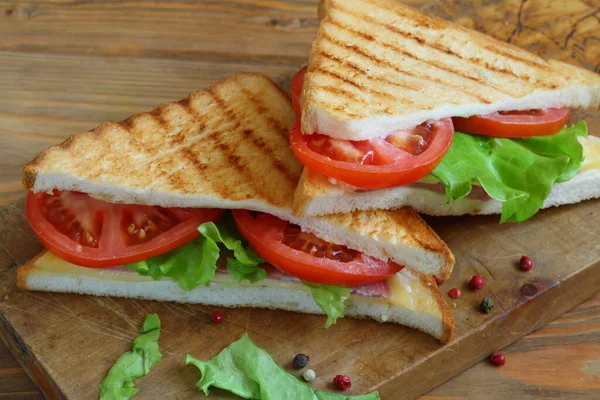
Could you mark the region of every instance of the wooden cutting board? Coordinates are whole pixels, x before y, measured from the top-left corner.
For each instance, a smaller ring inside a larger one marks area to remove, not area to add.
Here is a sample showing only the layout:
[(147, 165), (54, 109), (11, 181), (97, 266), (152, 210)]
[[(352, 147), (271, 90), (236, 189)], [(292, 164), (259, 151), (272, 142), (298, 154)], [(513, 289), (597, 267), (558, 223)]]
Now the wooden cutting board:
[[(442, 288), (460, 287), (464, 298), (455, 301), (456, 338), (444, 347), (428, 336), (402, 327), (370, 321), (342, 320), (328, 330), (323, 329), (324, 318), (277, 311), (217, 309), (226, 315), (225, 324), (213, 325), (208, 315), (216, 308), (109, 298), (22, 292), (15, 288), (14, 269), (42, 249), (23, 218), (22, 201), (0, 210), (0, 335), (50, 398), (96, 399), (98, 384), (118, 356), (129, 349), (146, 313), (158, 312), (164, 324), (160, 345), (165, 359), (135, 385), (142, 389), (137, 399), (202, 397), (194, 388), (198, 372), (182, 365), (186, 353), (206, 360), (246, 332), (286, 367), (298, 351), (311, 355), (311, 367), (319, 373), (315, 388), (333, 390), (329, 383), (334, 375), (342, 372), (353, 377), (352, 395), (378, 389), (384, 399), (414, 398), (460, 372), (491, 353), (548, 322), (591, 295), (600, 287), (600, 200), (544, 211), (524, 224), (498, 225), (496, 217), (438, 218), (429, 221), (454, 251), (458, 263), (453, 277)], [(316, 26), (313, 3), (290, 1), (276, 11), (288, 14), (291, 7), (303, 17), (266, 18), (255, 5), (247, 5), (236, 19), (252, 26), (237, 25), (256, 41), (274, 37), (270, 46), (247, 47), (233, 41), (224, 27), (218, 34), (231, 52), (247, 52), (233, 61), (219, 53), (214, 40), (195, 41), (188, 46), (200, 46), (209, 61), (170, 61), (182, 55), (172, 54), (154, 37), (157, 60), (140, 59), (128, 62), (111, 59), (103, 43), (117, 38), (110, 24), (119, 19), (94, 18), (85, 7), (73, 14), (102, 26), (103, 37), (88, 34), (90, 48), (107, 58), (78, 58), (75, 64), (67, 36), (46, 37), (49, 19), (62, 13), (62, 9), (44, 9), (38, 14), (48, 16), (36, 25), (12, 26), (25, 31), (37, 43), (47, 43), (62, 56), (42, 57), (0, 53), (0, 73), (9, 94), (21, 96), (14, 106), (22, 110), (31, 104), (36, 115), (47, 111), (34, 100), (47, 95), (65, 108), (60, 117), (73, 121), (69, 129), (46, 116), (21, 122), (6, 119), (2, 128), (34, 132), (23, 135), (19, 145), (0, 148), (4, 160), (13, 153), (36, 152), (49, 143), (74, 131), (89, 129), (99, 115), (115, 119), (124, 117), (134, 102), (137, 111), (204, 85), (233, 72), (245, 70), (263, 71), (286, 86), (291, 73), (301, 64)], [(541, 54), (571, 61), (592, 69), (600, 70), (597, 13), (585, 1), (559, 2), (548, 0), (510, 1), (474, 0), (470, 1), (438, 1), (426, 7), (428, 11), (533, 49)], [(147, 24), (131, 30), (131, 40), (141, 43), (138, 31), (152, 37), (153, 17), (146, 11), (133, 24)], [(485, 289), (475, 294), (466, 288), (466, 281), (477, 272), (488, 281)], [(480, 299), (487, 296), (497, 300), (494, 312), (487, 315), (477, 311)], [(536, 267), (525, 274), (515, 267), (522, 253), (531, 256)], [(0, 49), (29, 45), (18, 36), (4, 35)], [(22, 15), (33, 19), (37, 16), (35, 6), (23, 5), (4, 15)], [(600, 132), (600, 116), (596, 113), (585, 116), (592, 132)], [(288, 55), (286, 59), (274, 59), (258, 53), (265, 47)], [(165, 12), (161, 20), (175, 30), (174, 13)], [(211, 29), (197, 26), (197, 35), (211, 37)], [(34, 136), (39, 129), (49, 139), (45, 143)], [(265, 33), (252, 24), (263, 24), (273, 31)], [(178, 12), (192, 13), (183, 1)], [(0, 177), (14, 165), (8, 164), (0, 170)], [(222, 392), (214, 391), (215, 398), (229, 398)], [(74, 25), (72, 29), (85, 30), (87, 25)], [(17, 194), (19, 185), (8, 185)], [(0, 32), (11, 23), (0, 24)], [(148, 57), (142, 48), (137, 55)]]

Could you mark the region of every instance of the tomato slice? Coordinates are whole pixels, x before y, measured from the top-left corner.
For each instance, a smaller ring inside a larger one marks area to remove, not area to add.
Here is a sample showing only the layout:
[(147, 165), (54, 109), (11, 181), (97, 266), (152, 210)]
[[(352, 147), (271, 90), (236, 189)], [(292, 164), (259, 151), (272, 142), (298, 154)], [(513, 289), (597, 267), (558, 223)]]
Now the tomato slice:
[(413, 183), (426, 176), (437, 166), (451, 145), (454, 133), (451, 119), (444, 119), (434, 123), (426, 123), (412, 129), (395, 132), (384, 139), (375, 139), (360, 141), (352, 141), (336, 139), (321, 134), (303, 135), (298, 120), (292, 128), (290, 135), (290, 142), (293, 152), (301, 163), (319, 173), (363, 189), (380, 189)]
[(77, 265), (95, 268), (109, 267), (141, 261), (169, 251), (199, 236), (198, 226), (205, 222), (219, 220), (224, 212), (219, 209), (166, 208), (155, 206), (115, 204), (92, 198), (86, 194), (66, 191), (55, 191), (51, 194), (29, 192), (26, 199), (26, 216), (36, 236), (48, 250), (65, 260)]
[(457, 117), (453, 119), (454, 126), (457, 131), (474, 134), (498, 137), (513, 138), (521, 138), (535, 136), (553, 135), (561, 130), (565, 125), (569, 116), (569, 108), (554, 108), (551, 109), (498, 112), (486, 115), (463, 118)]
[(332, 244), (321, 239), (312, 234), (303, 232), (297, 227), (270, 214), (259, 214), (255, 216), (245, 210), (232, 210), (234, 219), (241, 234), (249, 243), (256, 253), (272, 265), (281, 270), (300, 279), (316, 283), (336, 285), (354, 286), (382, 281), (401, 270), (404, 267), (392, 261), (382, 261), (358, 251), (352, 250), (344, 246)]
[(359, 141), (342, 140), (319, 134), (303, 135), (300, 128), (300, 98), (306, 67), (304, 67), (293, 78), (291, 87), (293, 103), (298, 119), (291, 131), (290, 142), (293, 151), (301, 163), (321, 174), (364, 189), (380, 189), (413, 183), (429, 174), (441, 160), (451, 145), (454, 131), (451, 119), (444, 119), (434, 123), (424, 123), (412, 129), (396, 131), (384, 138)]

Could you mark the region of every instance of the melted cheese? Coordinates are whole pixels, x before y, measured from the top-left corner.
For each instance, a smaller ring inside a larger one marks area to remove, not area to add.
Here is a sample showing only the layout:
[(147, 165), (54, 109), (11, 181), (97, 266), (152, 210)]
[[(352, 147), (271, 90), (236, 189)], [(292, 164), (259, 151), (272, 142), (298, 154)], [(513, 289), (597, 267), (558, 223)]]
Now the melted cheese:
[(387, 283), (389, 288), (390, 300), (393, 304), (401, 305), (406, 308), (413, 310), (421, 310), (430, 309), (435, 306), (435, 300), (428, 287), (421, 282), (420, 278), (412, 274), (409, 270), (405, 268), (401, 271), (389, 279)]
[(580, 172), (592, 169), (600, 169), (600, 138), (592, 136), (587, 137), (579, 139), (583, 146), (584, 160)]
[[(388, 298), (380, 297), (370, 297), (353, 294), (352, 297), (359, 297), (363, 300), (381, 303), (392, 304), (413, 310), (418, 309), (424, 311), (436, 309), (435, 299), (420, 279), (406, 268), (387, 280)], [(50, 276), (58, 274), (63, 275), (67, 274), (98, 279), (137, 283), (153, 281), (151, 277), (139, 275), (139, 274), (121, 267), (105, 268), (88, 268), (75, 265), (63, 260), (48, 251), (35, 261), (34, 265), (37, 270), (36, 273)], [(229, 286), (240, 286), (259, 285), (265, 287), (278, 287), (293, 290), (310, 290), (297, 279), (279, 279), (267, 278), (255, 284), (245, 283), (238, 283), (231, 280), (229, 274), (216, 274), (211, 282)]]

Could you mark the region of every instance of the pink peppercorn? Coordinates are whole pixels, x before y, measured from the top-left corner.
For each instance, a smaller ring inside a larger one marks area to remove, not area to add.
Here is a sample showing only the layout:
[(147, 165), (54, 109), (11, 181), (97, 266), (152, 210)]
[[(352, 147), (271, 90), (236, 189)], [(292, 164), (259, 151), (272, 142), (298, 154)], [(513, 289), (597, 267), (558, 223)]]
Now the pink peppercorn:
[(350, 379), (348, 376), (344, 375), (336, 375), (333, 380), (334, 385), (340, 390), (344, 391), (350, 388), (352, 384)]
[(521, 270), (526, 271), (528, 271), (532, 269), (533, 265), (532, 260), (528, 257), (526, 256), (522, 256), (519, 262), (519, 266)]
[(483, 288), (485, 284), (484, 278), (478, 275), (474, 275), (471, 279), (469, 283), (470, 288), (475, 291), (479, 290)]
[(224, 319), (224, 317), (221, 313), (217, 312), (213, 312), (211, 315), (211, 318), (214, 323), (217, 324), (221, 323)]

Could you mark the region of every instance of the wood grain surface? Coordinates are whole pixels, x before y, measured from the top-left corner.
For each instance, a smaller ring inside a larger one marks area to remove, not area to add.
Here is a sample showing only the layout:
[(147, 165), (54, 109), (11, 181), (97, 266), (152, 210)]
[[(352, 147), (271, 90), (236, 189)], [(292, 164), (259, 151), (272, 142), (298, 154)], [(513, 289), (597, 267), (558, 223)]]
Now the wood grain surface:
[[(0, 1), (0, 203), (10, 204), (24, 195), (19, 182), (22, 165), (41, 150), (75, 132), (87, 130), (108, 119), (118, 119), (184, 95), (237, 71), (262, 71), (287, 88), (290, 76), (305, 60), (317, 24), (314, 0), (273, 1), (263, 0), (203, 1)], [(509, 348), (509, 364), (500, 370), (483, 362), (432, 392), (428, 398), (524, 398), (596, 398), (600, 380), (599, 303), (598, 297)], [(550, 0), (441, 0), (430, 3), (416, 0), (409, 2), (445, 17), (548, 56), (600, 70), (600, 2), (593, 0), (554, 1)], [(534, 257), (542, 265), (564, 262), (557, 253), (579, 251), (574, 244), (585, 246), (580, 237), (597, 234), (589, 218), (598, 218), (598, 207), (588, 206), (585, 212), (569, 207), (567, 225), (556, 210), (544, 212), (549, 224), (528, 224), (529, 237), (536, 237)], [(526, 325), (542, 325), (567, 307), (543, 296), (528, 304), (544, 305), (520, 315), (523, 321), (510, 321), (512, 331), (487, 330), (488, 342), (484, 348), (451, 348), (439, 369), (462, 369), (467, 366), (462, 354), (482, 356), (522, 335)], [(500, 249), (494, 256), (498, 268), (512, 268), (510, 261), (521, 249), (512, 240), (510, 228), (486, 227), (486, 218), (471, 218), (483, 241), (490, 241)], [(34, 398), (33, 389), (9, 358), (0, 358), (0, 389), (6, 381), (15, 398)], [(540, 288), (578, 302), (598, 277), (597, 273), (580, 280), (582, 286), (556, 288), (549, 282), (540, 282)], [(126, 339), (111, 344), (102, 361), (107, 367), (126, 346), (138, 327), (126, 326)], [(488, 274), (480, 253), (464, 262), (468, 268), (454, 278), (458, 284), (474, 271)], [(450, 242), (459, 240), (459, 233), (474, 227), (457, 226), (452, 218), (441, 230)], [(471, 328), (481, 323), (470, 308), (458, 305), (457, 318)], [(522, 276), (509, 281), (515, 302), (502, 302), (504, 312), (520, 303), (517, 295)], [(369, 363), (361, 368), (375, 381), (386, 367)], [(229, 318), (240, 325), (249, 315), (237, 311)], [(549, 249), (544, 245), (560, 236), (564, 245)], [(321, 326), (319, 317), (307, 317), (313, 327)], [(437, 344), (422, 338), (425, 348), (433, 349)], [(288, 321), (287, 313), (267, 314)], [(543, 226), (550, 229), (547, 237), (538, 235)], [(22, 249), (19, 259), (31, 254), (32, 249)], [(262, 343), (271, 350), (272, 339), (264, 338)], [(0, 246), (16, 246), (4, 237)], [(425, 370), (421, 375), (428, 380), (434, 372)], [(466, 255), (470, 249), (459, 249), (457, 256)], [(285, 347), (275, 355), (284, 360)], [(409, 331), (402, 328), (383, 328), (401, 332)], [(5, 257), (1, 265), (15, 263)], [(193, 316), (207, 316), (197, 309)], [(194, 379), (188, 372), (186, 386)], [(589, 118), (598, 122), (598, 112)], [(60, 300), (69, 297), (49, 295)], [(98, 366), (85, 365), (85, 371)], [(408, 396), (418, 392), (401, 391)]]
[[(507, 357), (507, 364), (501, 368), (496, 368), (485, 361), (481, 362), (422, 397), (419, 400), (454, 400), (471, 399), (504, 400), (511, 397), (521, 400), (548, 399), (593, 399), (600, 388), (600, 295), (599, 294), (537, 331), (529, 335), (503, 350)], [(34, 400), (43, 398), (35, 386), (4, 345), (0, 341), (0, 398), (7, 400)]]

